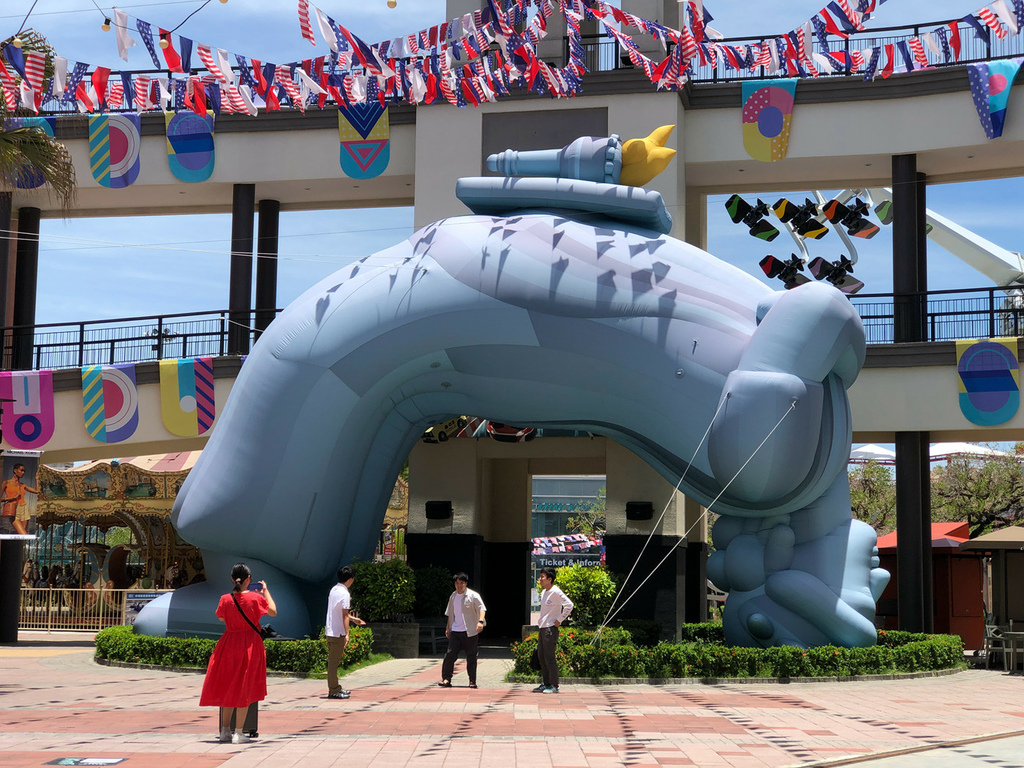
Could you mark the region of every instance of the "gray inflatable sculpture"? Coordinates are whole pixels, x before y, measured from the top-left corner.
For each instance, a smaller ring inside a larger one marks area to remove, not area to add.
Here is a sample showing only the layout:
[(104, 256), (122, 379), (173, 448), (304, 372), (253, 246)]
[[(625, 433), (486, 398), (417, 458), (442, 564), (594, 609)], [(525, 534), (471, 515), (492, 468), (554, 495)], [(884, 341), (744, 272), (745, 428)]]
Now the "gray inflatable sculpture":
[(610, 436), (635, 452), (719, 516), (708, 573), (729, 594), (724, 623), (728, 642), (741, 645), (874, 645), (874, 605), (889, 576), (878, 567), (873, 530), (851, 518), (846, 468), (852, 436), (847, 391), (863, 365), (865, 341), (861, 322), (842, 293), (825, 284), (808, 284), (782, 294), (698, 249), (666, 235), (672, 223), (659, 194), (640, 188), (671, 160), (667, 126), (645, 139), (585, 138), (557, 151), (501, 154), (488, 159), (491, 169), (538, 177), (461, 179), (456, 193), (476, 214), (442, 220), (322, 281), (288, 307), (253, 348), (200, 460), (179, 495), (172, 520), (183, 538), (202, 548), (211, 583), (182, 588), (145, 607), (134, 627), (147, 634), (220, 634), (213, 608), (233, 561), (244, 560), (272, 586), (280, 613), (274, 625), (285, 636), (302, 636), (323, 619), (322, 591), (340, 564), (371, 556), (396, 474), (425, 427), (467, 413), (518, 425), (585, 430)]

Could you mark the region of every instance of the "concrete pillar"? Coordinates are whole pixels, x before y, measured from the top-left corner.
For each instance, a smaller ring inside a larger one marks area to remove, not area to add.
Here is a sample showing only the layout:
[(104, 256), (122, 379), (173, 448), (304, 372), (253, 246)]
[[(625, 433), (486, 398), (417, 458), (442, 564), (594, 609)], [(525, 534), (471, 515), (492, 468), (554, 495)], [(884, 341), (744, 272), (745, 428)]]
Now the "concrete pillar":
[(13, 325), (19, 327), (14, 331), (12, 361), (12, 370), (30, 370), (33, 366), (33, 353), (38, 271), (38, 242), (41, 211), (37, 208), (26, 207), (19, 209), (13, 316)]
[(274, 319), (277, 300), (277, 281), (278, 267), (280, 202), (275, 200), (261, 200), (259, 204), (255, 304), (255, 338), (257, 339)]
[[(641, 459), (617, 443), (608, 440), (606, 467), (607, 502), (606, 507), (607, 532), (604, 540), (607, 566), (611, 571), (631, 575), (617, 603), (617, 618), (651, 619), (661, 622), (663, 639), (676, 639), (687, 612), (687, 597), (706, 593), (705, 581), (699, 578), (700, 563), (687, 565), (689, 550), (685, 535), (687, 518), (685, 497)], [(629, 505), (649, 501), (651, 517), (645, 520), (630, 520)], [(693, 574), (688, 582), (688, 570)]]
[[(683, 208), (684, 218), (682, 238), (686, 242), (703, 250), (707, 250), (707, 195), (686, 189)], [(683, 166), (681, 158), (677, 156), (676, 162)]]
[(895, 436), (896, 458), (896, 502), (898, 541), (897, 552), (897, 578), (899, 629), (916, 632), (931, 632), (934, 626), (932, 575), (930, 473), (930, 434), (926, 432), (898, 432)]
[(253, 229), (255, 205), (255, 184), (235, 184), (233, 188), (231, 257), (229, 283), (229, 310), (228, 355), (238, 355), (247, 354), (250, 346), (250, 328), (252, 305)]

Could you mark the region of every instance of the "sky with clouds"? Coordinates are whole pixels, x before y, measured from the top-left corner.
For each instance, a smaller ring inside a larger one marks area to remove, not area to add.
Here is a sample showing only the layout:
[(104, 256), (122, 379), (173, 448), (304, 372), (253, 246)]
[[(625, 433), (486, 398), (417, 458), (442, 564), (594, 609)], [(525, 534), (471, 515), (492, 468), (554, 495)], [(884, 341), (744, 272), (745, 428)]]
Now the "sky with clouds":
[[(38, 323), (219, 309), (227, 305), (230, 218), (226, 215), (62, 221), (44, 220), (41, 233)], [(412, 212), (407, 207), (377, 210), (285, 212), (281, 218), (279, 305), (285, 305), (316, 281), (353, 260), (397, 242), (412, 232)], [(229, 0), (225, 5), (214, 1), (183, 22), (203, 2), (175, 0), (168, 2), (136, 2), (119, 6), (130, 15), (169, 29), (181, 24), (178, 32), (199, 42), (269, 61), (292, 61), (324, 53), (323, 41), (314, 48), (300, 37), (295, 0)], [(99, 29), (110, 6), (98, 0), (38, 0), (28, 21), (67, 59), (119, 69), (146, 68), (152, 65), (142, 45), (131, 50), (127, 66), (117, 56), (114, 35)], [(932, 209), (1011, 251), (1024, 250), (1017, 203), (1024, 188), (1019, 179), (930, 186), (927, 201)], [(445, 3), (438, 0), (400, 0), (393, 11), (381, 0), (358, 3), (323, 0), (314, 4), (369, 42), (408, 34), (445, 19)], [(707, 0), (706, 5), (715, 18), (713, 26), (728, 37), (772, 35), (788, 31), (814, 14), (824, 3), (799, 0)], [(773, 249), (730, 223), (724, 208), (725, 195), (709, 198), (709, 252), (759, 276), (758, 260)], [(873, 27), (937, 22), (960, 17), (981, 7), (979, 0), (888, 0), (878, 11)], [(859, 245), (858, 275), (871, 293), (891, 291), (891, 237), (886, 227), (876, 239)], [(931, 289), (992, 285), (989, 281), (936, 246), (928, 251)], [(0, 5), (0, 39), (17, 31), (33, 0), (7, 0)], [(836, 258), (835, 247), (811, 254)], [(778, 255), (789, 255), (782, 236)]]

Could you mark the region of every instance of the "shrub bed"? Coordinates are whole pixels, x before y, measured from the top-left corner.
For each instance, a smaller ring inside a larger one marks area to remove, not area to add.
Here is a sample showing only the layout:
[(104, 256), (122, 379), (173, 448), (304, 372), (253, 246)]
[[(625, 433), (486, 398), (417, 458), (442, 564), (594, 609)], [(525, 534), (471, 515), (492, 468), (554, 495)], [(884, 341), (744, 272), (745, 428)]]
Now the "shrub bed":
[[(876, 647), (846, 648), (827, 646), (805, 649), (791, 647), (757, 648), (731, 647), (710, 639), (704, 642), (660, 643), (650, 648), (620, 641), (622, 630), (604, 630), (600, 643), (590, 644), (595, 633), (567, 630), (560, 635), (556, 656), (561, 673), (568, 677), (595, 679), (604, 677), (627, 678), (731, 678), (754, 677), (779, 678), (806, 677), (841, 677), (872, 674), (894, 674), (960, 668), (964, 666), (962, 638), (955, 635), (930, 635), (880, 630)], [(512, 646), (514, 661), (513, 675), (531, 674), (530, 658), (536, 646), (536, 633)], [(712, 625), (692, 625), (683, 635), (712, 638), (719, 631), (705, 628)]]
[[(216, 640), (197, 638), (164, 638), (135, 634), (131, 626), (117, 626), (100, 631), (95, 638), (96, 658), (123, 662), (182, 668), (205, 668), (216, 644)], [(327, 653), (326, 643), (322, 636), (318, 639), (292, 640), (265, 640), (268, 670), (287, 672), (304, 675), (326, 671)], [(371, 656), (373, 638), (371, 629), (351, 626), (352, 634), (341, 666), (346, 667), (365, 661)]]

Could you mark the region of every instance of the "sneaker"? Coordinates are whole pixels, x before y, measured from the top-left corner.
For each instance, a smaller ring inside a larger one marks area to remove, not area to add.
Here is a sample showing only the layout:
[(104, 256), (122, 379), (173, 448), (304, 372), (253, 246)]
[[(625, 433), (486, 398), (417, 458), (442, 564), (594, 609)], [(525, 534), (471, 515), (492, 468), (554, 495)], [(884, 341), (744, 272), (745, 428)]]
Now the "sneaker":
[(540, 692), (546, 694), (558, 694), (560, 689), (556, 686), (547, 686)]
[(327, 694), (329, 699), (348, 699), (352, 692), (343, 689), (336, 692)]
[(251, 738), (243, 733), (236, 732), (232, 734), (231, 741), (232, 744), (243, 744), (251, 742)]
[(544, 693), (548, 687), (542, 683), (530, 691), (536, 693)]
[(226, 729), (221, 729), (218, 739), (219, 743), (231, 743), (232, 739), (232, 734), (230, 730)]

